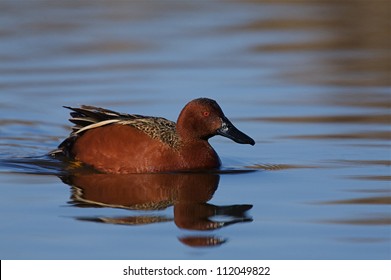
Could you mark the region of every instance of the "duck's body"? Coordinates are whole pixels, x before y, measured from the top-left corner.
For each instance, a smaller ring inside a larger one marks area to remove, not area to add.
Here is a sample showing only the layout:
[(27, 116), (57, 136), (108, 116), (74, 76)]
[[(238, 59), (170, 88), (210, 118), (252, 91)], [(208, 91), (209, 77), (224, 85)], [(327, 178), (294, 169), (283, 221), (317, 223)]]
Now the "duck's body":
[(254, 140), (236, 129), (224, 115), (221, 109), (215, 101), (205, 98), (201, 98), (192, 101), (186, 105), (180, 114), (176, 123), (163, 118), (137, 115), (123, 114), (101, 108), (90, 106), (82, 106), (78, 108), (65, 107), (72, 110), (70, 121), (74, 123), (73, 131), (70, 136), (61, 143), (57, 149), (50, 154), (55, 156), (61, 154), (92, 166), (99, 171), (107, 173), (139, 173), (218, 168), (221, 163), (217, 154), (207, 141), (211, 137), (218, 134), (228, 137), (239, 143), (254, 145)]

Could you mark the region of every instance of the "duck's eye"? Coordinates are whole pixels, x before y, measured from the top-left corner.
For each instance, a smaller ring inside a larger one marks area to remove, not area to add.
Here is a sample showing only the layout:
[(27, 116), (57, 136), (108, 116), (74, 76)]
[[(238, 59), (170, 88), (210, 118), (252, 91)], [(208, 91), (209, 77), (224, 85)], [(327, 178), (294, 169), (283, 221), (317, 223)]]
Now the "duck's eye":
[(210, 114), (210, 112), (208, 111), (204, 111), (203, 114), (204, 117), (208, 117)]

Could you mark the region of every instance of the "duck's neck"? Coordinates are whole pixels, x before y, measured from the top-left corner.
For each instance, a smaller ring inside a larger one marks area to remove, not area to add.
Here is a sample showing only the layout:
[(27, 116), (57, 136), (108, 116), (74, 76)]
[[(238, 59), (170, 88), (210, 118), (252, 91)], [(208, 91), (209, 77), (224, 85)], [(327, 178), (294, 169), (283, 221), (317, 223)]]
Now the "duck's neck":
[(220, 159), (216, 152), (209, 143), (205, 140), (198, 140), (200, 141), (183, 142), (180, 151), (183, 161), (187, 164), (187, 168), (192, 169), (201, 169), (216, 168), (220, 167), (221, 163)]

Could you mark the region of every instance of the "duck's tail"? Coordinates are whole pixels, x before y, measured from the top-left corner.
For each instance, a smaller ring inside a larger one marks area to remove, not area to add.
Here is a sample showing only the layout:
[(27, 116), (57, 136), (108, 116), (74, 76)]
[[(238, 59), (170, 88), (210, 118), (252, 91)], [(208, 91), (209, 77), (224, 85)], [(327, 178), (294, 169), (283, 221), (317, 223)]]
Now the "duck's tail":
[(73, 123), (72, 131), (70, 135), (58, 146), (58, 148), (50, 152), (49, 155), (57, 157), (57, 156), (61, 156), (72, 157), (70, 152), (75, 141), (77, 137), (81, 135), (84, 131), (109, 124), (119, 122), (125, 119), (130, 119), (137, 118), (139, 115), (132, 115), (120, 113), (106, 109), (98, 107), (87, 105), (83, 105), (79, 107), (75, 107), (63, 106), (63, 107), (71, 110), (70, 116), (72, 117), (68, 120)]

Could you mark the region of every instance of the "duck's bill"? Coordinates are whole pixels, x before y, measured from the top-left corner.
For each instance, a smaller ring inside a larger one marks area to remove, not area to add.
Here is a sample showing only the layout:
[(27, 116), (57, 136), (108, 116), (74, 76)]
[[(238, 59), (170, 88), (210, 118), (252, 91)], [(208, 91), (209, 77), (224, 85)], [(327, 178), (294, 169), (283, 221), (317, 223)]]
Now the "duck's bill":
[(239, 130), (226, 118), (224, 118), (226, 117), (222, 118), (222, 123), (221, 127), (217, 130), (217, 134), (228, 138), (238, 143), (243, 144), (247, 144), (254, 145), (255, 141), (250, 137)]

